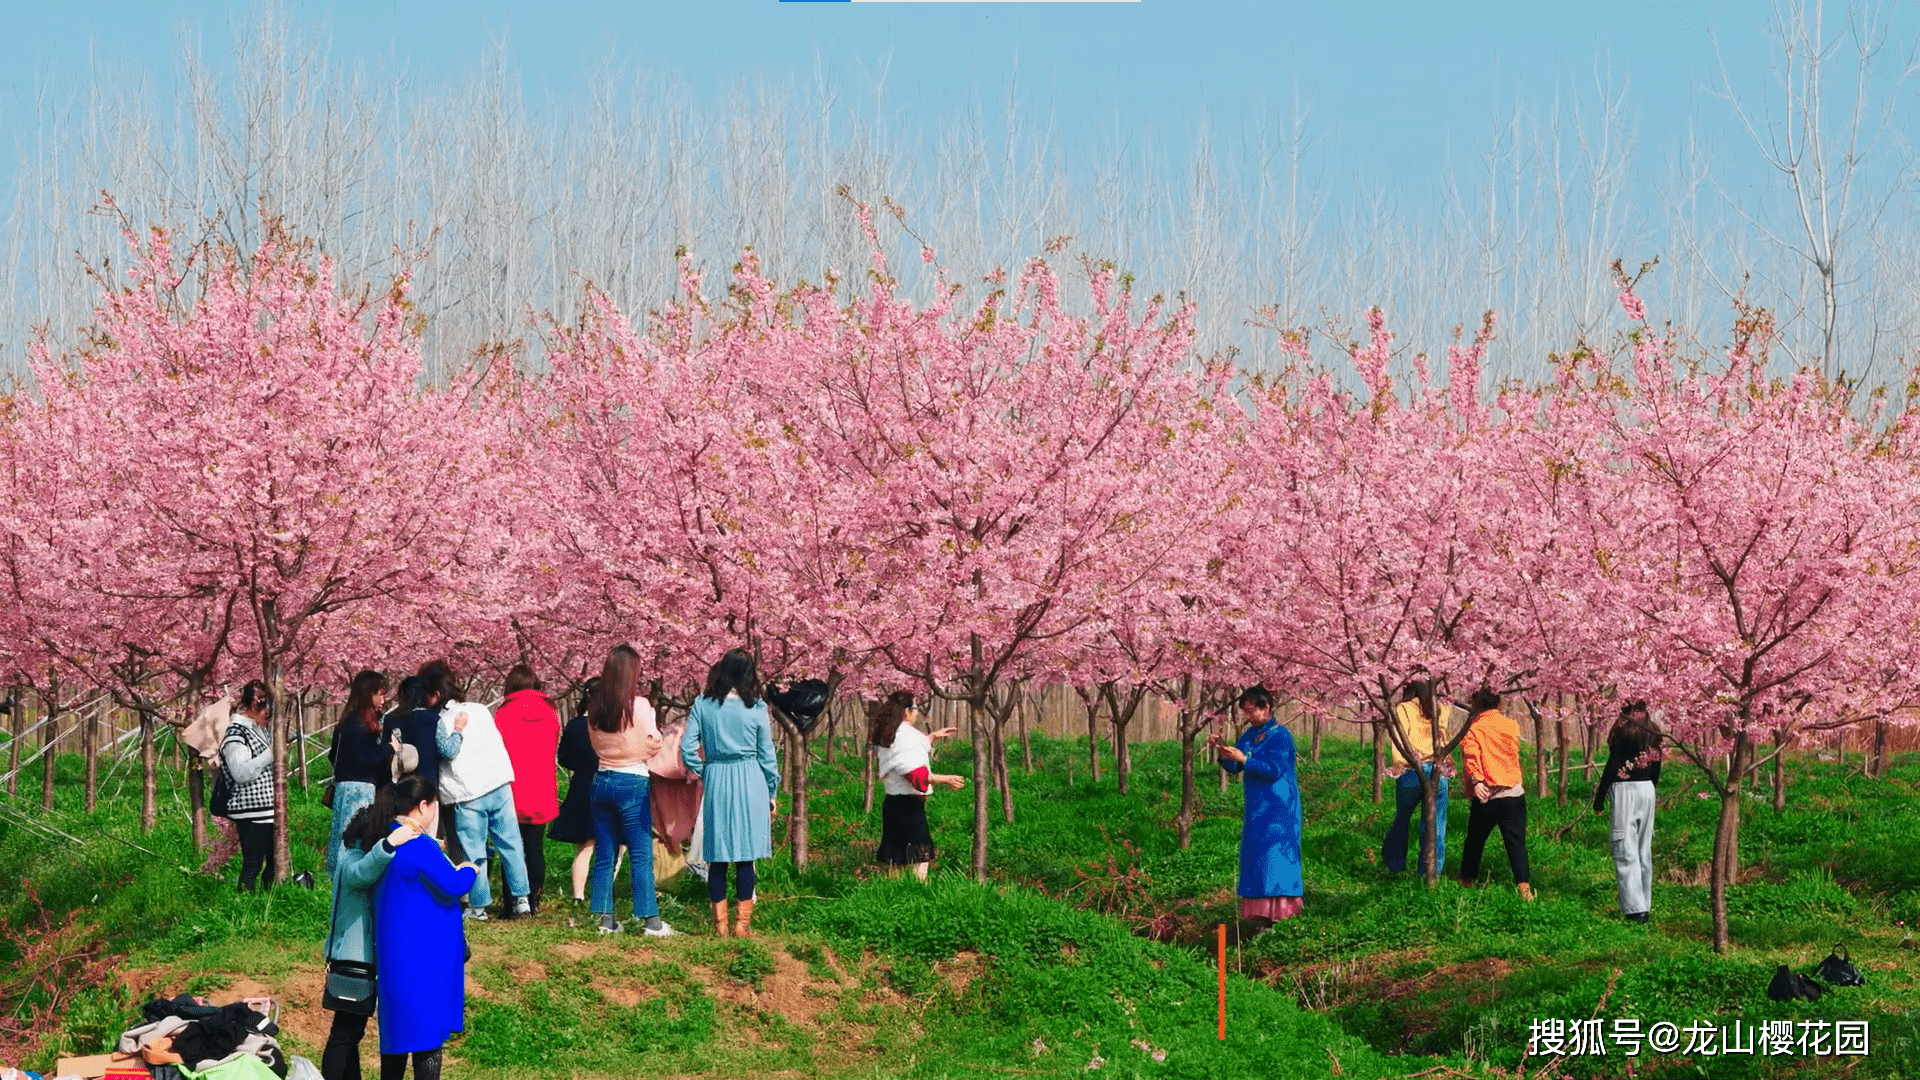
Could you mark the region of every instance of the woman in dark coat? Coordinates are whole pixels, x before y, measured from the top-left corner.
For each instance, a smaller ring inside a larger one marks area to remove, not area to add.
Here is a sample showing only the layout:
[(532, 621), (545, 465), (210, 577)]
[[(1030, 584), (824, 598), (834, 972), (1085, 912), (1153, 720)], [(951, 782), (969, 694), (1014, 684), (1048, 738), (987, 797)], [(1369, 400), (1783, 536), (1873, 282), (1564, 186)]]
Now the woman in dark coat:
[[(590, 741), (587, 705), (600, 680), (594, 676), (583, 685), (575, 715), (565, 725), (557, 752), (558, 763), (571, 774), (567, 792), (556, 817), (547, 829), (547, 837), (576, 845), (576, 853), (571, 866), (572, 899), (583, 904), (595, 845), (591, 803), (592, 785), (600, 763)], [(615, 876), (619, 871), (619, 855), (616, 851)]]
[(422, 834), (397, 847), (387, 870), (373, 892), (382, 1080), (402, 1080), (408, 1054), (412, 1054), (415, 1080), (439, 1080), (442, 1048), (450, 1035), (463, 1030), (466, 947), (460, 901), (472, 890), (478, 873), (472, 863), (452, 864), (433, 835), (438, 817), (438, 792), (419, 775), (397, 781), (390, 805), (405, 808), (393, 821), (394, 829), (406, 824)]

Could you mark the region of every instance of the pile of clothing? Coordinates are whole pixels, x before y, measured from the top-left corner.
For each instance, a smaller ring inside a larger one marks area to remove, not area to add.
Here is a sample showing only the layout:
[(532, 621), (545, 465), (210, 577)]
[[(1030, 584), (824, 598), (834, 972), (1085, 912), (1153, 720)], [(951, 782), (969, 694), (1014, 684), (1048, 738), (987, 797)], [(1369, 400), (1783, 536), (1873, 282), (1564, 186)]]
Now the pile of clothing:
[(219, 1006), (184, 993), (174, 998), (149, 1001), (142, 1010), (146, 1023), (124, 1032), (117, 1047), (121, 1053), (139, 1055), (155, 1080), (287, 1080), (292, 1069), (278, 1042), (279, 1029), (274, 1020), (275, 1007), (271, 999), (253, 998)]

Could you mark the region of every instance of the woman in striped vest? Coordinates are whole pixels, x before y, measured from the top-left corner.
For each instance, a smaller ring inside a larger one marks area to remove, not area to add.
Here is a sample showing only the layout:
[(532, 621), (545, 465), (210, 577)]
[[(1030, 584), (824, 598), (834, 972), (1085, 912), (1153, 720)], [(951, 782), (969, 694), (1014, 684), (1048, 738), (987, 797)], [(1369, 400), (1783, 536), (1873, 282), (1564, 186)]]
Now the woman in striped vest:
[(272, 747), (267, 728), (272, 712), (272, 696), (263, 681), (250, 681), (242, 690), (221, 746), (221, 766), (227, 774), (229, 796), (226, 816), (235, 823), (239, 836), (243, 863), (239, 885), (242, 891), (253, 891), (263, 871), (266, 883), (276, 880), (273, 856), (273, 822), (275, 809)]

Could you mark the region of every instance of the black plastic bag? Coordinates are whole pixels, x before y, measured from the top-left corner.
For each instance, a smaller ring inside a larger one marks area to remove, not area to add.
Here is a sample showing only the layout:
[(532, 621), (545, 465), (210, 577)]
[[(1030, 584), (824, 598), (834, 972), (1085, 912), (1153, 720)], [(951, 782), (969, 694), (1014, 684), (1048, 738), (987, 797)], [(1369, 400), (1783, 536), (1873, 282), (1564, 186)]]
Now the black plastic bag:
[(1850, 961), (1850, 956), (1841, 943), (1836, 942), (1830, 954), (1817, 966), (1816, 973), (1819, 977), (1836, 986), (1859, 986), (1864, 984), (1864, 976)]
[(1786, 964), (1778, 965), (1767, 991), (1767, 996), (1778, 1003), (1796, 1000), (1817, 1001), (1825, 990), (1817, 983), (1803, 975), (1793, 972)]
[(809, 732), (824, 712), (829, 699), (829, 686), (825, 681), (817, 679), (802, 679), (793, 683), (784, 690), (770, 689), (767, 695), (769, 701), (785, 715), (803, 735)]

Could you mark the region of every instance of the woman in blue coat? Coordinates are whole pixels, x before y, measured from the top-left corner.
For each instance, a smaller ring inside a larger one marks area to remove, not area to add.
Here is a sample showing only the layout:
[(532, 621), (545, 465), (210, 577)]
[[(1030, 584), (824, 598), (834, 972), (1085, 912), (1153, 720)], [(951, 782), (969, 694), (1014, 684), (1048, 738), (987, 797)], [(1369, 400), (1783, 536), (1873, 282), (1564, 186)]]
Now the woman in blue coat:
[(1232, 746), (1225, 745), (1216, 737), (1209, 740), (1219, 751), (1222, 769), (1244, 776), (1244, 824), (1239, 856), (1240, 917), (1257, 932), (1299, 913), (1302, 907), (1303, 885), (1301, 845), (1303, 814), (1295, 769), (1296, 755), (1292, 733), (1273, 715), (1273, 698), (1265, 688), (1253, 687), (1244, 691), (1237, 702), (1244, 730)]
[(728, 864), (736, 864), (737, 924), (732, 933), (750, 937), (755, 881), (754, 860), (772, 855), (771, 829), (779, 776), (768, 709), (759, 698), (756, 666), (751, 654), (735, 648), (711, 668), (704, 692), (693, 703), (681, 745), (682, 761), (693, 776), (703, 782), (702, 817), (704, 856), (709, 866), (709, 893), (719, 936), (729, 936), (726, 898)]
[(418, 792), (388, 786), (386, 793), (358, 810), (343, 831), (333, 879), (334, 889), (326, 951), (329, 978), (322, 996), (322, 1007), (335, 1014), (320, 1064), (322, 1080), (361, 1080), (360, 1048), (368, 1021), (375, 1011), (377, 996), (361, 993), (369, 974), (377, 972), (373, 920), (373, 893), (398, 849), (417, 835), (410, 825), (391, 827), (401, 809), (394, 800)]
[(477, 875), (473, 863), (452, 864), (433, 836), (438, 816), (438, 792), (423, 776), (413, 775), (397, 781), (381, 804), (396, 811), (391, 827), (409, 826), (420, 835), (396, 847), (389, 866), (373, 892), (382, 1080), (402, 1080), (408, 1054), (412, 1054), (415, 1080), (439, 1080), (442, 1048), (450, 1034), (463, 1030), (466, 946), (459, 900), (472, 890)]

